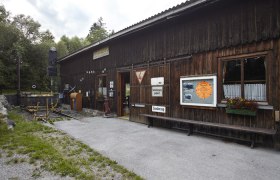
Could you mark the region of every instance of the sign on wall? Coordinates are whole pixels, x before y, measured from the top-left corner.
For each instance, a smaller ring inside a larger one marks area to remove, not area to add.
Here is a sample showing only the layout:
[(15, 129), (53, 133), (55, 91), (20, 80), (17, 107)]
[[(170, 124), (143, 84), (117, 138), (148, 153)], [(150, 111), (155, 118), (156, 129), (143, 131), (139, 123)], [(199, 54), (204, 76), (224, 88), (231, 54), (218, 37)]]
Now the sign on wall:
[(109, 55), (109, 47), (105, 47), (100, 49), (99, 49), (93, 52), (93, 59), (96, 59)]
[(164, 106), (152, 106), (152, 112), (154, 112), (165, 113), (166, 111), (166, 107)]
[(181, 105), (202, 106), (216, 107), (217, 101), (217, 80), (216, 76), (202, 76), (198, 77), (181, 77), (180, 80), (180, 103)]
[(153, 86), (152, 89), (152, 97), (163, 97), (163, 87), (161, 86)]
[(114, 88), (114, 81), (110, 81), (109, 84), (110, 88)]
[(157, 77), (155, 78), (151, 78), (151, 85), (154, 86), (160, 85), (164, 85), (164, 77)]
[(138, 80), (138, 81), (140, 85), (142, 81), (145, 74), (146, 70), (140, 70), (142, 71), (138, 71), (134, 72), (136, 73), (136, 76)]

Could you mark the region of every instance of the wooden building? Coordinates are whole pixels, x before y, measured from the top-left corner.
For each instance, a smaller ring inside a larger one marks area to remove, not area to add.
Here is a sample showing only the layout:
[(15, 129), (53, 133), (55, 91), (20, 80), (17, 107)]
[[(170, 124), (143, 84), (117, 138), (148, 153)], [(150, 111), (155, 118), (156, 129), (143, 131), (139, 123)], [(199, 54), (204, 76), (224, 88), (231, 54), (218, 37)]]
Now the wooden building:
[[(279, 75), (280, 71), (280, 0), (191, 0), (153, 16), (118, 32), (108, 38), (84, 48), (60, 59), (60, 67), (62, 87), (76, 87), (76, 90), (80, 90), (88, 103), (84, 103), (85, 107), (102, 110), (104, 98), (109, 98), (111, 110), (120, 116), (129, 114), (129, 120), (142, 123), (147, 123), (146, 119), (139, 114), (146, 114), (187, 119), (204, 122), (262, 128), (275, 130), (279, 129), (280, 83)], [(257, 101), (259, 105), (256, 116), (233, 115), (226, 113), (226, 107), (225, 98), (241, 97)], [(234, 137), (245, 140), (250, 138), (246, 133), (218, 128), (198, 126), (195, 131), (221, 136)], [(199, 83), (196, 79), (211, 77), (207, 82), (212, 85), (211, 88), (197, 97), (195, 86)], [(279, 132), (274, 138), (274, 143), (270, 141), (271, 137), (261, 135), (257, 137), (257, 141), (275, 145), (280, 145)], [(185, 128), (185, 123), (174, 123), (162, 120), (154, 122), (156, 126)], [(208, 102), (207, 97), (212, 97)]]

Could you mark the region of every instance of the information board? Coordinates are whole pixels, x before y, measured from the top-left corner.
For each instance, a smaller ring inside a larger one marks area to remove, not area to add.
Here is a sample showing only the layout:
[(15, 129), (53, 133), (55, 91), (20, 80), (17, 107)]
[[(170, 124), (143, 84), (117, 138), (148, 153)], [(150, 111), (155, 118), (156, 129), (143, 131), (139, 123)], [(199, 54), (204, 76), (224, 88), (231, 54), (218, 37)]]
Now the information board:
[(180, 105), (201, 106), (216, 107), (217, 101), (217, 80), (216, 76), (201, 76), (197, 77), (181, 77), (180, 80)]

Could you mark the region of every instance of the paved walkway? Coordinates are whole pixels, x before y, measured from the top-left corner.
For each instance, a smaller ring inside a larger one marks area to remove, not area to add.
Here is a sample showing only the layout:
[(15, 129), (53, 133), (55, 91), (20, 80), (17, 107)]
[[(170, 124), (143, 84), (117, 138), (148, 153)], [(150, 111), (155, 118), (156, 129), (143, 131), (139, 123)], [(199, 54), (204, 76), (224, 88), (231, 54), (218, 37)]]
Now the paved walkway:
[(223, 142), (222, 140), (198, 135), (188, 136), (184, 133), (157, 128), (148, 128), (144, 125), (114, 118), (109, 118), (93, 117), (91, 118), (85, 118), (81, 120), (62, 121), (54, 123), (56, 127), (87, 144), (94, 149), (106, 156), (147, 179), (154, 180), (186, 180), (190, 179), (203, 180), (215, 180), (244, 180), (262, 180), (266, 179), (273, 180), (280, 180), (280, 152), (261, 148), (250, 149), (249, 146), (232, 143)]

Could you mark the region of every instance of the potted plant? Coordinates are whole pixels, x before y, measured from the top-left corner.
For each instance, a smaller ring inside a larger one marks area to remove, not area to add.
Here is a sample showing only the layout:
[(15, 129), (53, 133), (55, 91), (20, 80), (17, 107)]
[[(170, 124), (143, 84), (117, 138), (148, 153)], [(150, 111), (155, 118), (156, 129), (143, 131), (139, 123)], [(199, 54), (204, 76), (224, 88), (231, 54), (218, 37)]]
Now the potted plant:
[(235, 114), (251, 116), (256, 116), (256, 113), (258, 105), (256, 101), (252, 100), (248, 100), (241, 98), (236, 98), (230, 99), (232, 98), (228, 98), (226, 99), (227, 103), (226, 113), (231, 114)]

